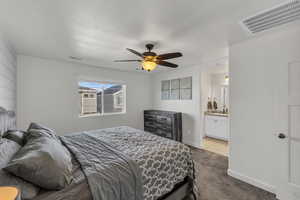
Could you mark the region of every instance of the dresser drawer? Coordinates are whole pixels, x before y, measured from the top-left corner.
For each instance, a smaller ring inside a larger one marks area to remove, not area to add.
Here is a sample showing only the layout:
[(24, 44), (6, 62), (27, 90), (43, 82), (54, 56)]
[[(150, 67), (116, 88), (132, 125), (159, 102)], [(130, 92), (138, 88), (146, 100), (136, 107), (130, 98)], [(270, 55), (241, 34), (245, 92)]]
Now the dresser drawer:
[(172, 123), (172, 119), (170, 117), (162, 116), (157, 116), (156, 119), (157, 123), (171, 125)]
[(167, 137), (165, 138), (174, 139), (172, 137), (172, 133), (164, 130), (162, 129), (157, 129), (156, 132), (156, 134), (162, 137)]
[(181, 142), (182, 140), (182, 117), (181, 113), (175, 112), (166, 111), (154, 110), (145, 110), (144, 113), (144, 130), (160, 136), (179, 141)]
[(145, 114), (144, 117), (145, 119), (150, 120), (154, 120), (152, 121), (156, 120), (156, 115), (149, 114)]
[(156, 123), (155, 123), (152, 121), (145, 121), (144, 123), (145, 127), (156, 127)]

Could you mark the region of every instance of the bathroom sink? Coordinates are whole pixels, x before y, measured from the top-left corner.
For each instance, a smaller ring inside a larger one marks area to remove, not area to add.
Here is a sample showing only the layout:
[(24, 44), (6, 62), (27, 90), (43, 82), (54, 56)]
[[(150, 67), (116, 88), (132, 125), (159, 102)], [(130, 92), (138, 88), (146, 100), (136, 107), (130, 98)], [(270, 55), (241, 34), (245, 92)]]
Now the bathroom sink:
[(221, 111), (206, 111), (205, 114), (207, 115), (222, 116), (227, 117), (228, 115), (228, 113), (224, 113)]

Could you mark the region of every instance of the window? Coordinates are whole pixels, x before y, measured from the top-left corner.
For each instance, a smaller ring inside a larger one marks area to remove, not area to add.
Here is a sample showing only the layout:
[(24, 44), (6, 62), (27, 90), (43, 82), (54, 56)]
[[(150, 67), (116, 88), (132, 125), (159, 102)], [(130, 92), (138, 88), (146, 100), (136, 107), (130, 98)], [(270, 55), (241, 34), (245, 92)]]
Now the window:
[(126, 86), (122, 84), (97, 81), (78, 81), (78, 89), (80, 105), (80, 116), (89, 116), (115, 114), (120, 114), (126, 112)]
[(188, 78), (184, 78), (180, 79), (180, 99), (185, 100), (193, 99), (192, 98), (192, 77), (186, 77)]
[(171, 92), (170, 99), (173, 100), (178, 100), (180, 96), (180, 79), (175, 79), (171, 80)]
[(170, 81), (168, 80), (164, 81), (162, 81), (161, 94), (161, 96), (162, 100), (166, 100), (169, 99), (170, 85)]
[(163, 80), (161, 83), (161, 99), (164, 100), (191, 100), (192, 98), (192, 77), (186, 77), (184, 78), (168, 80)]

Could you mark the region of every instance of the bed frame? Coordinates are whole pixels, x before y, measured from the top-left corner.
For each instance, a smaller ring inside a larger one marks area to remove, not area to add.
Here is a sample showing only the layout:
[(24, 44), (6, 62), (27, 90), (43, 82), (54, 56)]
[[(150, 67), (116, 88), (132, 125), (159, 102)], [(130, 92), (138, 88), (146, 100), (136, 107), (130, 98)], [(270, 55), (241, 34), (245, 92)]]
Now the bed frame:
[(193, 181), (191, 178), (187, 177), (186, 177), (183, 182), (176, 184), (173, 190), (165, 195), (159, 198), (158, 200), (195, 200), (197, 199), (195, 194), (193, 190)]
[[(183, 182), (176, 184), (173, 190), (170, 192), (159, 198), (158, 200), (196, 200), (196, 197), (193, 191), (193, 181), (190, 177), (186, 177)], [(16, 120), (15, 113), (12, 111), (8, 111), (1, 107), (0, 108), (0, 137), (3, 132), (5, 132), (9, 129), (15, 129), (16, 125)]]
[(15, 129), (16, 125), (16, 121), (15, 112), (11, 111), (8, 111), (2, 107), (0, 107), (0, 136), (5, 132), (10, 129)]

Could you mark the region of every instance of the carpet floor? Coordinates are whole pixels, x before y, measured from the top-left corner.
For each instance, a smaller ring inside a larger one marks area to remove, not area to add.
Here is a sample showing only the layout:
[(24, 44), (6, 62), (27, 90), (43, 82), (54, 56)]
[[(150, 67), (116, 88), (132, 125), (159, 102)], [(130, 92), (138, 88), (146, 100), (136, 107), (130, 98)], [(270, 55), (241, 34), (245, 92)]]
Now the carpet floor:
[(193, 156), (195, 166), (196, 174), (195, 172), (197, 186), (198, 188), (197, 200), (276, 200), (275, 195), (263, 190), (241, 181), (231, 177), (227, 175), (228, 163), (228, 158), (224, 156), (203, 150), (192, 148)]

